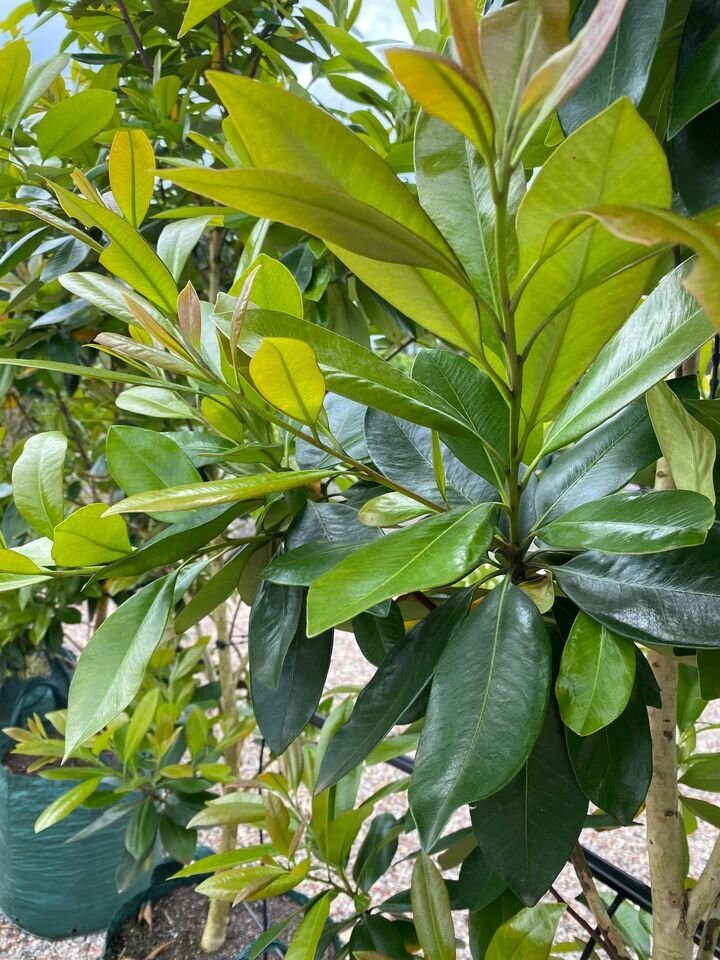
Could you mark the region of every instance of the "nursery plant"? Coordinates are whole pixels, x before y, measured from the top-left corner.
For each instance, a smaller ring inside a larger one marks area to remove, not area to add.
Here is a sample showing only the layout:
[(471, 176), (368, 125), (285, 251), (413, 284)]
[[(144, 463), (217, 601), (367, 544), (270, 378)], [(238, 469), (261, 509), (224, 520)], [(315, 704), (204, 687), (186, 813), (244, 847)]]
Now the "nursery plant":
[[(611, 92), (575, 126), (566, 112), (620, 42), (624, 0), (600, 0), (570, 40), (568, 4), (517, 0), (477, 19), (472, 1), (448, 4), (454, 39), (445, 54), (401, 47), (386, 53), (395, 76), (422, 111), (415, 132), (415, 186), (409, 188), (366, 139), (290, 89), (220, 70), (207, 75), (234, 128), (238, 165), (164, 167), (160, 181), (318, 238), (358, 281), (418, 325), (412, 370), (327, 327), (282, 264), (254, 248), (232, 289), (205, 302), (175, 278), (132, 222), (94, 194), (52, 185), (65, 217), (106, 236), (100, 262), (126, 285), (131, 335), (99, 334), (103, 356), (86, 369), (35, 357), (6, 362), (125, 383), (146, 405), (159, 398), (215, 432), (215, 477), (134, 492), (98, 517), (109, 531), (121, 514), (146, 513), (170, 521), (164, 533), (95, 575), (183, 566), (156, 579), (109, 617), (81, 657), (71, 691), (65, 738), (68, 756), (128, 707), (171, 617), (181, 631), (225, 600), (248, 570), (261, 583), (253, 600), (249, 640), (252, 706), (265, 740), (278, 756), (289, 750), (321, 700), (336, 627), (349, 626), (377, 671), (325, 748), (314, 782), (315, 804), (335, 802), (340, 786), (398, 723), (422, 722), (409, 792), (410, 812), (426, 852), (437, 848), (455, 811), (470, 807), (477, 894), (470, 912), (475, 957), (504, 958), (527, 936), (547, 957), (564, 904), (539, 904), (570, 857), (597, 925), (597, 949), (625, 959), (630, 949), (595, 888), (577, 843), (591, 801), (612, 825), (630, 824), (645, 804), (653, 903), (653, 960), (691, 958), (699, 931), (699, 958), (712, 956), (717, 935), (719, 845), (698, 877), (689, 878), (684, 838), (691, 815), (717, 815), (679, 790), (677, 722), (680, 699), (682, 780), (689, 788), (712, 785), (715, 757), (694, 756), (691, 729), (698, 702), (715, 698), (720, 609), (720, 543), (715, 511), (718, 404), (705, 393), (705, 348), (720, 325), (720, 237), (713, 210), (691, 220), (674, 205), (670, 170), (661, 143), (697, 106), (650, 126), (630, 99)], [(423, 947), (429, 957), (454, 951), (443, 898), (420, 895), (438, 880), (422, 856), (413, 901), (415, 926), (446, 931), (442, 943)], [(197, 576), (209, 545), (222, 567), (181, 607), (173, 578)], [(248, 537), (222, 532), (243, 511), (257, 527)]]

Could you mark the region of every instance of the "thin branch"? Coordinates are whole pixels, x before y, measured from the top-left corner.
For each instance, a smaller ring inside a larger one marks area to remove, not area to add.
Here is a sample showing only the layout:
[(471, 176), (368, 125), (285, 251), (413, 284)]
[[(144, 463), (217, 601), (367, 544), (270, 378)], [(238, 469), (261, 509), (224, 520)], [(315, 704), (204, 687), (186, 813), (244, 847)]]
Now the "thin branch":
[(589, 907), (596, 921), (598, 929), (605, 940), (613, 946), (620, 960), (631, 960), (626, 946), (620, 934), (607, 911), (606, 907), (597, 889), (593, 876), (582, 849), (578, 843), (574, 849), (571, 857), (571, 861)]
[(126, 6), (123, 0), (117, 0), (117, 4), (142, 64), (149, 73), (153, 74), (153, 67), (149, 57), (140, 37), (133, 23)]
[(218, 44), (218, 59), (219, 69), (222, 71), (226, 71), (227, 67), (225, 53), (225, 43), (223, 22), (219, 9), (215, 14), (215, 21)]
[(578, 925), (582, 927), (588, 934), (611, 958), (611, 960), (619, 960), (611, 944), (607, 943), (602, 937), (581, 914), (578, 913), (557, 890), (555, 887), (551, 887), (549, 891), (552, 896), (560, 903), (566, 907), (568, 913)]

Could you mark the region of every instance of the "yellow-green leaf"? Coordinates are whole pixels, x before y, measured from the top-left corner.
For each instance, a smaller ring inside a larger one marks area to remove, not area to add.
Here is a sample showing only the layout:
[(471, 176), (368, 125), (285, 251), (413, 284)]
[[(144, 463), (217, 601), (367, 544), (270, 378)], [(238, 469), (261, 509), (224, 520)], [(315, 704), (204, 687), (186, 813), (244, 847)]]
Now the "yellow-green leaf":
[(41, 832), (59, 822), (71, 813), (96, 791), (102, 781), (100, 776), (80, 783), (53, 801), (38, 817), (34, 827), (35, 833)]
[(28, 574), (42, 574), (41, 568), (31, 558), (11, 549), (2, 548), (0, 551), (0, 573), (7, 574), (23, 575)]
[(257, 308), (271, 310), (302, 318), (304, 314), (302, 294), (296, 280), (286, 266), (279, 261), (265, 254), (260, 254), (238, 278), (229, 291), (231, 296), (240, 296), (247, 280), (252, 276), (248, 303), (254, 304)]
[(166, 266), (138, 232), (124, 219), (104, 206), (86, 200), (54, 183), (53, 188), (62, 207), (68, 215), (79, 220), (86, 226), (101, 229), (111, 241), (100, 255), (100, 261), (108, 271), (123, 280), (153, 303), (160, 307), (168, 317), (175, 316), (178, 292), (175, 282)]
[(308, 912), (294, 933), (285, 956), (287, 960), (313, 960), (328, 918), (330, 903), (332, 899), (332, 894), (325, 894)]
[(646, 396), (648, 409), (654, 430), (664, 457), (667, 461), (675, 486), (680, 489), (693, 491), (705, 495), (714, 505), (715, 499), (713, 472), (716, 454), (716, 444), (711, 432), (688, 413), (679, 399), (664, 382), (654, 387)]
[(312, 347), (302, 341), (283, 338), (265, 338), (250, 362), (250, 374), (257, 389), (268, 402), (289, 416), (306, 424), (314, 424), (322, 408), (325, 394), (325, 382)]
[(15, 506), (23, 518), (42, 535), (52, 538), (54, 529), (64, 518), (63, 472), (65, 455), (67, 450), (67, 438), (59, 431), (48, 431), (33, 436), (28, 439), (12, 470), (13, 497)]
[(580, 231), (552, 255), (547, 255), (548, 236), (558, 221), (574, 212), (608, 203), (649, 203), (661, 206), (670, 202), (671, 190), (667, 161), (654, 135), (627, 98), (617, 102), (578, 129), (560, 145), (539, 172), (520, 206), (517, 219), (520, 259), (517, 276), (519, 280), (543, 258), (545, 262), (535, 272), (521, 296), (517, 313), (518, 346), (529, 349), (523, 380), (523, 405), (531, 425), (543, 420), (561, 403), (601, 348), (627, 317), (642, 294), (653, 263), (648, 261), (612, 277), (618, 261), (630, 261), (639, 254), (630, 242), (598, 229)]
[(30, 51), (24, 39), (19, 38), (4, 45), (0, 51), (0, 120), (4, 122), (12, 109), (19, 99), (30, 63)]
[(450, 59), (430, 52), (405, 48), (396, 48), (386, 52), (387, 58), (393, 72), (414, 100), (429, 114), (443, 121), (464, 135), (486, 159), (491, 159), (491, 146), (493, 138), (493, 123), (491, 111), (483, 93), (467, 74)]
[(256, 474), (190, 485), (186, 485), (145, 492), (127, 498), (107, 509), (105, 516), (134, 512), (160, 513), (181, 510), (193, 509), (225, 503), (233, 503), (277, 493), (304, 486), (320, 480), (328, 475), (328, 470), (298, 471)]
[(187, 6), (180, 30), (178, 34), (178, 38), (183, 37), (187, 32), (227, 4), (230, 0), (190, 0)]
[(105, 564), (129, 554), (132, 549), (125, 524), (120, 517), (104, 517), (107, 505), (103, 503), (94, 503), (80, 508), (65, 519), (55, 528), (52, 555), (58, 566), (63, 567), (91, 566)]
[(110, 121), (115, 111), (115, 94), (111, 90), (89, 89), (57, 102), (48, 110), (34, 128), (41, 155), (45, 158), (65, 156), (104, 129)]
[(134, 227), (139, 227), (147, 212), (153, 195), (155, 159), (152, 144), (144, 131), (139, 129), (118, 130), (114, 137), (108, 159), (110, 185), (114, 198), (127, 221)]

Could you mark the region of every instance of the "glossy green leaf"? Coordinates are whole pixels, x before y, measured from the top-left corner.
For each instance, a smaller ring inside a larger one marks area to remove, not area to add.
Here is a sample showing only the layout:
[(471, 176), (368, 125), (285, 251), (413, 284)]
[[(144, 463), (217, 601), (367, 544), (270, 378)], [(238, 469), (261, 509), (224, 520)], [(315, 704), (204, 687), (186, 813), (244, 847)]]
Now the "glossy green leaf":
[(181, 635), (191, 627), (199, 623), (203, 618), (212, 614), (215, 609), (232, 595), (238, 587), (242, 575), (254, 552), (247, 547), (237, 554), (206, 582), (197, 591), (176, 617), (174, 625), (176, 634)]
[[(476, 291), (499, 313), (501, 308), (494, 243), (495, 209), (491, 199), (487, 166), (465, 138), (439, 120), (422, 114), (418, 121), (414, 140), (417, 184), (420, 202), (442, 232), (463, 266)], [(512, 188), (508, 206), (510, 215), (505, 226), (507, 256), (512, 270), (517, 258), (516, 244), (513, 237), (514, 226), (511, 218), (525, 191), (525, 183), (518, 171), (512, 182)], [(497, 335), (485, 309), (481, 309), (480, 314), (484, 342), (498, 352)]]
[(421, 850), (414, 864), (411, 886), (411, 897), (414, 925), (424, 956), (430, 960), (454, 960), (456, 955), (454, 927), (447, 888), (441, 873), (427, 854)]
[(68, 65), (70, 59), (70, 55), (61, 53), (50, 57), (31, 66), (26, 73), (19, 98), (13, 106), (7, 119), (7, 125), (11, 127), (16, 126), (18, 122), (46, 91), (49, 87)]
[(250, 374), (257, 390), (270, 404), (289, 416), (306, 424), (313, 425), (319, 416), (325, 395), (325, 382), (311, 346), (300, 340), (268, 337), (264, 339), (250, 361)]
[(410, 497), (396, 492), (390, 492), (370, 499), (363, 504), (359, 511), (358, 515), (361, 522), (370, 527), (387, 527), (396, 526), (413, 519), (426, 515), (430, 509)]
[(262, 798), (257, 795), (242, 791), (233, 791), (208, 801), (203, 809), (198, 812), (189, 822), (188, 826), (197, 827), (244, 823), (249, 824), (263, 823), (265, 815), (265, 810)]
[(35, 822), (34, 829), (35, 833), (39, 833), (57, 823), (71, 813), (93, 794), (100, 787), (101, 780), (99, 776), (77, 784), (68, 791), (55, 799), (40, 815)]
[(539, 905), (525, 909), (502, 925), (493, 937), (486, 954), (486, 960), (507, 960), (511, 957), (515, 960), (549, 960), (558, 924), (566, 909), (566, 905), (553, 903)]
[[(561, 548), (599, 550), (607, 553), (629, 555), (649, 554), (702, 544), (715, 519), (715, 510), (706, 496), (685, 489), (671, 491), (651, 491), (647, 493), (620, 493), (578, 506), (538, 529), (537, 538), (551, 546)], [(706, 430), (713, 444), (712, 456), (714, 460), (714, 441)]]
[(15, 506), (23, 518), (42, 535), (52, 538), (54, 529), (64, 518), (64, 464), (68, 441), (64, 434), (54, 431), (49, 431), (29, 437), (12, 469), (13, 498)]
[(353, 618), (352, 625), (356, 641), (364, 657), (371, 663), (378, 667), (382, 663), (395, 644), (404, 638), (406, 633), (402, 613), (398, 604), (393, 602), (390, 609), (390, 613), (385, 617), (374, 616), (369, 613), (361, 613)]
[(397, 821), (391, 813), (380, 813), (373, 819), (354, 860), (353, 867), (353, 876), (360, 890), (368, 891), (390, 866), (398, 847), (398, 838), (404, 827), (402, 821)]
[(146, 133), (139, 129), (117, 130), (113, 139), (108, 158), (110, 185), (114, 198), (126, 220), (136, 229), (140, 226), (148, 210), (154, 190), (154, 175), (155, 159), (152, 145)]
[[(480, 848), (475, 846), (469, 855), (463, 862), (459, 874), (457, 891), (460, 899), (464, 906), (471, 911), (481, 910), (502, 895), (506, 887), (506, 883), (499, 875), (494, 872)], [(475, 842), (476, 838), (470, 837)]]
[(283, 867), (272, 865), (260, 865), (238, 868), (234, 870), (222, 871), (204, 880), (195, 888), (197, 892), (216, 900), (232, 903), (236, 901), (247, 901), (253, 899), (255, 894), (259, 894), (267, 888), (273, 881), (287, 877), (288, 871)]
[(102, 502), (84, 506), (72, 513), (55, 527), (52, 555), (57, 565), (61, 567), (76, 567), (100, 565), (110, 563), (130, 553), (132, 549), (124, 521), (118, 517), (104, 517), (107, 505)]
[(272, 688), (277, 687), (286, 653), (297, 631), (303, 605), (304, 591), (298, 587), (281, 586), (266, 580), (261, 583), (251, 609), (248, 631), (248, 644), (251, 670), (255, 679)]
[[(495, 489), (460, 462), (443, 443), (435, 453), (433, 449), (433, 434), (429, 429), (371, 409), (366, 412), (364, 423), (366, 446), (371, 459), (381, 473), (397, 483), (412, 489), (414, 493), (438, 505), (462, 506), (497, 499)], [(435, 459), (437, 454), (442, 461), (445, 491), (440, 491)]]
[(475, 436), (471, 439), (463, 437), (443, 435), (443, 439), (456, 457), (489, 482), (498, 484), (498, 466), (488, 448), (492, 448), (502, 458), (506, 458), (509, 445), (509, 407), (490, 377), (465, 358), (449, 351), (421, 350), (415, 359), (412, 372), (413, 379), (430, 389), (458, 411), (472, 426)]
[(320, 480), (327, 476), (326, 471), (287, 471), (280, 473), (262, 473), (189, 485), (177, 486), (138, 494), (127, 498), (109, 508), (106, 515), (131, 512), (164, 513), (191, 510), (227, 503), (234, 503), (258, 498), (292, 489), (299, 488)]
[(70, 686), (65, 747), (66, 756), (117, 716), (132, 700), (140, 687), (148, 661), (164, 635), (172, 605), (175, 582), (175, 575), (168, 575), (149, 584), (134, 594), (113, 612), (95, 632), (81, 656)]
[(433, 845), (453, 812), (464, 804), (492, 795), (508, 783), (522, 768), (542, 727), (550, 685), (550, 646), (545, 628), (535, 604), (506, 579), (477, 607), (451, 639), (440, 660), (433, 681), (425, 725), (422, 732), (409, 792), (411, 807), (424, 847)]
[(131, 387), (121, 392), (117, 397), (115, 403), (120, 410), (144, 416), (162, 419), (195, 420), (200, 419), (196, 410), (177, 395), (177, 385), (174, 384), (172, 389), (166, 389), (156, 385), (152, 386), (141, 385)]
[(473, 827), (480, 848), (492, 869), (525, 904), (533, 905), (544, 895), (566, 863), (583, 827), (588, 804), (574, 776), (566, 748), (562, 724), (556, 707), (551, 703), (542, 730), (522, 770), (509, 784), (471, 809)]
[(566, 726), (582, 737), (592, 734), (613, 722), (625, 709), (633, 689), (636, 661), (634, 643), (614, 633), (581, 612), (573, 624), (564, 649), (555, 688), (562, 718)]
[(267, 855), (271, 855), (275, 852), (272, 844), (265, 843), (220, 853), (211, 854), (197, 860), (173, 874), (170, 879), (207, 874), (216, 870), (226, 869), (256, 860), (260, 860)]
[[(520, 300), (516, 320), (518, 345), (522, 348), (532, 342), (523, 377), (523, 405), (531, 425), (543, 420), (556, 408), (587, 368), (589, 362), (628, 316), (644, 289), (653, 265), (648, 261), (612, 277), (616, 261), (636, 255), (633, 245), (602, 230), (585, 230), (552, 256), (535, 272)], [(661, 206), (669, 205), (671, 190), (667, 161), (654, 135), (627, 100), (622, 99), (585, 124), (558, 147), (534, 179), (518, 211), (517, 226), (520, 255), (518, 279), (543, 255), (548, 230), (566, 214), (607, 203), (643, 203)], [(580, 294), (575, 291), (593, 277), (593, 286)]]
[(250, 290), (250, 300), (256, 307), (283, 313), (302, 318), (304, 313), (302, 293), (295, 278), (291, 272), (283, 263), (264, 254), (260, 254), (234, 283), (230, 291), (232, 296), (240, 296), (246, 281), (252, 276), (252, 284)]
[[(110, 239), (100, 256), (100, 260), (109, 272), (123, 280), (153, 303), (162, 309), (168, 317), (175, 316), (178, 292), (172, 276), (163, 262), (138, 232), (120, 216), (104, 206), (87, 200), (55, 184), (52, 188), (67, 215), (78, 220), (87, 227), (100, 229)], [(114, 94), (108, 94), (112, 99), (114, 106)]]
[(715, 494), (713, 472), (716, 456), (716, 442), (711, 432), (694, 418), (685, 408), (682, 402), (670, 389), (666, 383), (660, 383), (647, 393), (646, 400), (651, 421), (661, 449), (671, 472), (675, 486), (684, 491), (694, 491), (706, 498), (711, 507), (710, 514), (714, 520)]
[(449, 641), (466, 617), (470, 601), (469, 593), (464, 591), (434, 609), (402, 638), (397, 640), (371, 680), (359, 695), (351, 716), (331, 740), (324, 755), (318, 777), (317, 790), (325, 790), (357, 767), (398, 721), (429, 683), (442, 652)]
[(289, 960), (314, 960), (317, 948), (321, 938), (328, 918), (330, 905), (332, 898), (332, 894), (326, 894), (310, 908), (290, 940), (285, 957)]
[[(572, 131), (620, 97), (628, 97), (636, 107), (644, 94), (656, 49), (661, 36), (666, 10), (666, 0), (650, 3), (643, 0), (628, 0), (612, 38), (593, 70), (560, 108), (559, 115), (565, 131)], [(582, 0), (573, 18), (571, 32), (574, 36), (587, 21), (598, 0)]]
[[(170, 487), (200, 483), (201, 476), (182, 449), (170, 438), (156, 432), (142, 428), (115, 424), (108, 430), (105, 452), (109, 471), (116, 484), (127, 496)], [(182, 520), (185, 515), (178, 513), (176, 518)], [(172, 522), (171, 516), (167, 522)]]
[(115, 96), (112, 91), (97, 89), (88, 89), (56, 102), (47, 111), (34, 128), (40, 152), (44, 158), (65, 156), (104, 129), (109, 123), (115, 111)]
[[(137, 324), (136, 319), (127, 304), (128, 291), (126, 287), (111, 278), (92, 271), (64, 273), (58, 280), (64, 288), (102, 311), (128, 324)], [(161, 315), (148, 301), (134, 293), (133, 298), (145, 310), (159, 320)]]
[(712, 327), (696, 302), (684, 287), (683, 282), (693, 268), (693, 261), (686, 261), (663, 280), (635, 311), (630, 319), (602, 350), (549, 430), (544, 443), (544, 452), (549, 452), (567, 444), (605, 421), (663, 379), (712, 336)]
[(716, 28), (697, 51), (691, 60), (681, 71), (674, 87), (668, 136), (672, 138), (678, 133), (693, 119), (720, 101), (720, 28)]
[(0, 119), (4, 125), (9, 113), (19, 100), (30, 64), (30, 51), (26, 42), (22, 37), (7, 43), (0, 50)]
[(637, 683), (626, 708), (616, 720), (596, 733), (581, 737), (567, 730), (568, 751), (577, 780), (589, 800), (622, 824), (630, 824), (643, 803), (652, 777), (652, 749), (647, 710)]
[(360, 404), (367, 404), (404, 419), (452, 434), (466, 434), (473, 430), (448, 403), (421, 384), (413, 381), (397, 368), (383, 361), (361, 346), (316, 325), (288, 315), (249, 310), (244, 323), (240, 343), (241, 349), (252, 355), (259, 348), (263, 337), (285, 337), (306, 342), (313, 348), (329, 390)]
[(164, 227), (157, 241), (157, 254), (167, 267), (176, 282), (179, 281), (189, 257), (199, 242), (203, 234), (212, 220), (211, 216), (194, 217), (173, 222)]
[(681, 647), (715, 647), (720, 630), (720, 530), (716, 523), (703, 544), (690, 550), (679, 550), (648, 556), (623, 557), (594, 552), (585, 553), (554, 569), (554, 574), (563, 592), (579, 607), (612, 631), (641, 642), (654, 641)]
[(308, 632), (313, 635), (344, 621), (388, 598), (453, 583), (461, 578), (481, 562), (493, 535), (496, 507), (490, 503), (466, 508), (458, 508), (432, 517), (390, 534), (362, 547), (312, 584), (308, 596)]
[(640, 471), (658, 459), (660, 451), (647, 411), (644, 399), (634, 402), (584, 437), (552, 461), (542, 472), (534, 497), (538, 527), (578, 506), (611, 494), (625, 486)]

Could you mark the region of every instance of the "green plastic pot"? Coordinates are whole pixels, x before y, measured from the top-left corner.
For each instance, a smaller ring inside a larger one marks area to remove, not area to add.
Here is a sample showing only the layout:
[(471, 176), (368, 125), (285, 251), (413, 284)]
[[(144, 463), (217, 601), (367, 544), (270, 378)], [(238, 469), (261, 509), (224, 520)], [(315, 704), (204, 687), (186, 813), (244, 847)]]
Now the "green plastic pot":
[(51, 658), (49, 665), (49, 673), (47, 677), (40, 676), (27, 679), (12, 674), (0, 682), (0, 755), (4, 755), (12, 745), (12, 741), (2, 733), (3, 728), (9, 726), (25, 726), (27, 719), (36, 714), (44, 718), (46, 713), (66, 707), (73, 665), (72, 657), (62, 651), (61, 655)]
[(39, 834), (34, 833), (34, 821), (52, 801), (67, 791), (69, 782), (47, 780), (32, 774), (14, 773), (0, 762), (0, 911), (17, 926), (38, 937), (56, 939), (95, 932), (104, 929), (119, 906), (147, 883), (147, 874), (121, 895), (116, 890), (116, 871), (123, 855), (126, 820), (120, 820), (85, 838), (72, 843), (67, 842), (80, 830), (91, 824), (101, 811), (79, 808), (63, 820)]

